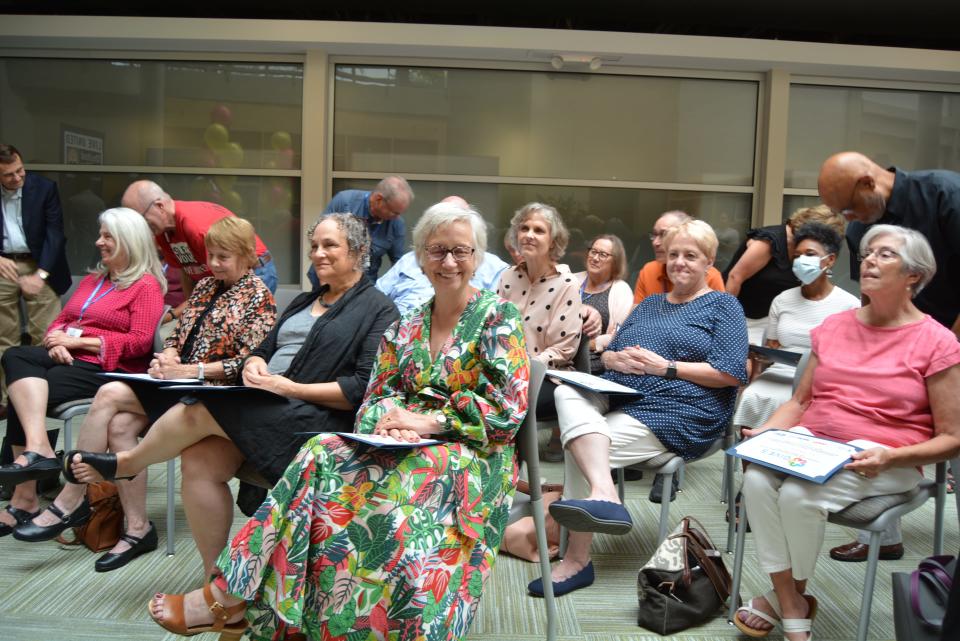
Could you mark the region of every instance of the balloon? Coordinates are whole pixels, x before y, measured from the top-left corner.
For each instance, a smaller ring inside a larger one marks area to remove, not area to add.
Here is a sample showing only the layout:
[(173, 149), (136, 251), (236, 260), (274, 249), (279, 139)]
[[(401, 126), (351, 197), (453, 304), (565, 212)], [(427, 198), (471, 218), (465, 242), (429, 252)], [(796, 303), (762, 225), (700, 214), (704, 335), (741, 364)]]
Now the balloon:
[(283, 169), (289, 169), (293, 168), (294, 152), (292, 148), (288, 148), (278, 151), (277, 165)]
[(208, 149), (203, 149), (200, 153), (200, 161), (199, 165), (203, 167), (217, 167), (217, 158), (215, 154), (212, 150)]
[(216, 150), (222, 149), (228, 144), (229, 138), (229, 132), (226, 127), (221, 124), (215, 123), (210, 125), (205, 129), (203, 137), (206, 144), (209, 149)]
[(271, 144), (274, 149), (279, 150), (289, 149), (292, 145), (292, 139), (290, 134), (285, 131), (275, 131), (271, 137)]
[(232, 113), (228, 106), (221, 104), (216, 106), (211, 110), (210, 117), (212, 122), (227, 126), (231, 125), (232, 119)]
[(235, 191), (231, 190), (226, 192), (221, 195), (221, 204), (232, 212), (239, 215), (243, 210), (243, 201), (240, 195)]
[(232, 168), (238, 167), (242, 165), (244, 160), (244, 152), (242, 147), (236, 142), (227, 143), (221, 150), (220, 148), (217, 152), (220, 162), (223, 167)]

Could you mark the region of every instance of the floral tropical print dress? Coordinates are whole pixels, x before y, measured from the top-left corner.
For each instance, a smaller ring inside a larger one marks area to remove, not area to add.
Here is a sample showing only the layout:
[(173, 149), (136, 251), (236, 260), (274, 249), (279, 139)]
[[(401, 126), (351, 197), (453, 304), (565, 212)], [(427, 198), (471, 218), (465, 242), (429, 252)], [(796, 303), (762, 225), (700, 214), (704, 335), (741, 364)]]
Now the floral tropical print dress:
[(529, 367), (519, 313), (515, 306), (485, 290), (472, 295), (454, 330), (435, 359), (429, 351), (431, 301), (407, 314), (385, 332), (356, 425), (357, 432), (371, 433), (380, 417), (395, 406), (422, 413), (443, 413), (447, 418), (441, 444), (396, 450), (368, 447), (332, 434), (319, 434), (305, 444), (266, 500), (219, 557), (218, 587), (248, 601), (249, 638), (279, 640), (298, 630), (314, 641), (424, 641), (464, 639), (501, 542), (517, 478), (513, 439), (526, 413)]

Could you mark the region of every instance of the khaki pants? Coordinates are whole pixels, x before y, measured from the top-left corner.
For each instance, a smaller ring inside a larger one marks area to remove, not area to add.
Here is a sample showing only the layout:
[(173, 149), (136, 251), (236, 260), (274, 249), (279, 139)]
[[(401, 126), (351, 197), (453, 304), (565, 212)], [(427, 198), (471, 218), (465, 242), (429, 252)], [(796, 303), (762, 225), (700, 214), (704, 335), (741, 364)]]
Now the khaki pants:
[[(0, 356), (11, 346), (20, 345), (21, 328), (20, 315), (20, 299), (25, 301), (27, 320), (27, 329), (33, 344), (40, 345), (47, 328), (59, 314), (61, 307), (59, 297), (47, 284), (36, 296), (30, 297), (24, 295), (18, 283), (12, 282), (4, 278), (0, 278)], [(37, 269), (37, 264), (33, 259), (16, 261), (20, 275), (33, 274)], [(0, 395), (6, 396), (6, 385), (0, 368)]]

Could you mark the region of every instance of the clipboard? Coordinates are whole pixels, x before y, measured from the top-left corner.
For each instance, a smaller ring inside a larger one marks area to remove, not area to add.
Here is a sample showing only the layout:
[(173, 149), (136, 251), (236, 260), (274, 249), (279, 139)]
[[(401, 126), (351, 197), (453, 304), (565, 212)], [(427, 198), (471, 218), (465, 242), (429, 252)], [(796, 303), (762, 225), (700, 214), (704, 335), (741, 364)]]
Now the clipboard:
[(611, 395), (632, 396), (642, 396), (642, 393), (634, 389), (591, 374), (587, 374), (579, 371), (555, 370), (546, 370), (546, 376), (553, 377), (572, 385), (598, 393)]
[(129, 382), (137, 382), (151, 384), (159, 386), (165, 386), (191, 384), (201, 384), (201, 379), (192, 378), (160, 379), (151, 377), (148, 373), (137, 373), (137, 374), (121, 372), (101, 372), (99, 375), (113, 379)]
[(864, 449), (856, 446), (799, 432), (775, 429), (771, 429), (763, 432), (728, 449), (725, 453), (765, 467), (819, 484), (824, 484), (852, 460), (851, 454)]
[(802, 357), (802, 353), (750, 344), (749, 351), (759, 355), (772, 362), (784, 364), (796, 367), (799, 363)]
[[(415, 442), (400, 441), (391, 437), (374, 434), (365, 434), (350, 432), (335, 432), (331, 434), (366, 445), (382, 449), (410, 449), (432, 445), (445, 443), (445, 441), (434, 439), (425, 439)], [(297, 435), (307, 435), (314, 436), (324, 432), (296, 432)]]
[(178, 384), (165, 386), (161, 388), (164, 391), (170, 391), (184, 394), (189, 393), (229, 394), (234, 393), (257, 394), (264, 394), (276, 398), (286, 399), (287, 397), (272, 391), (260, 388), (249, 387), (241, 385), (205, 385), (199, 384)]

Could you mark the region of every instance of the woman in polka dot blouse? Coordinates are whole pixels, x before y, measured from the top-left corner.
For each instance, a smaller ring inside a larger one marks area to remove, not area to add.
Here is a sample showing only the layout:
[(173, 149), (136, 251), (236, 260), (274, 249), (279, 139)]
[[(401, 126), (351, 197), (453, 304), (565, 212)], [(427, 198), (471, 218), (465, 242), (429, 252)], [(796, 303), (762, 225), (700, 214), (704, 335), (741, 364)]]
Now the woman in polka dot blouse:
[[(738, 385), (746, 383), (747, 329), (742, 308), (734, 296), (708, 288), (705, 276), (715, 257), (719, 240), (707, 222), (693, 220), (671, 229), (666, 235), (667, 273), (674, 287), (670, 293), (648, 296), (633, 310), (602, 355), (604, 377), (637, 390), (642, 395), (614, 399), (569, 386), (558, 386), (555, 395), (562, 440), (568, 452), (566, 458), (564, 499), (551, 504), (550, 514), (571, 531), (566, 557), (551, 571), (555, 595), (560, 595), (592, 584), (594, 575), (590, 552), (593, 531), (624, 535), (632, 529), (631, 516), (620, 502), (608, 470), (648, 460), (668, 450), (691, 460), (705, 452), (714, 440), (722, 435), (732, 413)], [(541, 578), (529, 585), (531, 593), (542, 593)]]
[[(532, 202), (519, 209), (512, 218), (508, 238), (518, 250), (522, 260), (517, 266), (504, 270), (501, 276), (498, 294), (518, 307), (521, 311), (527, 348), (530, 358), (545, 363), (549, 369), (574, 370), (572, 363), (578, 348), (581, 328), (579, 283), (565, 265), (558, 265), (557, 261), (564, 255), (569, 239), (569, 234), (556, 209), (548, 205)], [(553, 399), (553, 383), (544, 380), (537, 407), (537, 416), (541, 418), (556, 416)]]

